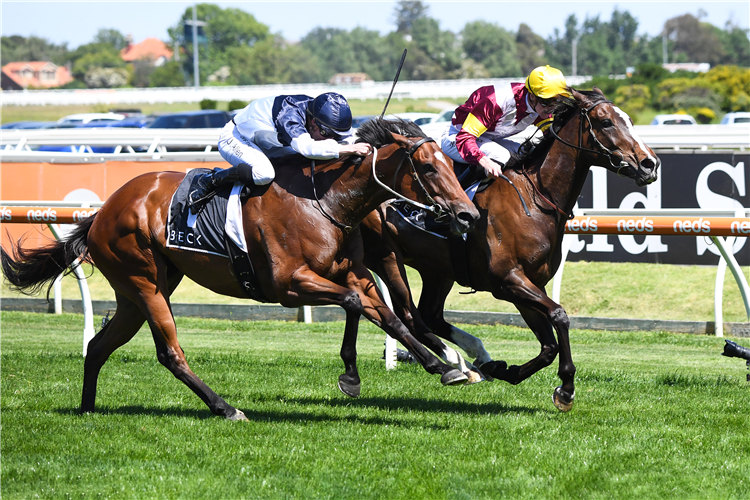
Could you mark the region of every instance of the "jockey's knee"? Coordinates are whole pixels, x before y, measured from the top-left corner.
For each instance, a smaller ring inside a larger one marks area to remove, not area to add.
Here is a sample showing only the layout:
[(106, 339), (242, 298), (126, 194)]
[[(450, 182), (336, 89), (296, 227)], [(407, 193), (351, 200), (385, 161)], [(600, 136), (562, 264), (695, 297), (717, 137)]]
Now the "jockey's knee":
[(275, 176), (275, 172), (272, 166), (271, 167), (269, 162), (269, 168), (264, 167), (266, 166), (261, 166), (257, 168), (253, 165), (252, 170), (253, 183), (257, 185), (265, 185), (270, 183), (274, 180)]

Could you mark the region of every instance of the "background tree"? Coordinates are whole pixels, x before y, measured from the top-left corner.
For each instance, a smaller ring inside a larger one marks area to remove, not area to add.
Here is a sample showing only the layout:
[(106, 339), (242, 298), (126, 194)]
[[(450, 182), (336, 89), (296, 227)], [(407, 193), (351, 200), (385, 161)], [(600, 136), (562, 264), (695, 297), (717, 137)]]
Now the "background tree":
[(470, 58), (484, 66), (491, 77), (516, 77), (521, 76), (522, 72), (520, 63), (516, 54), (516, 41), (514, 35), (496, 24), (483, 21), (474, 21), (466, 24), (462, 32), (462, 47), (466, 55)]
[(149, 76), (148, 87), (180, 87), (185, 86), (185, 77), (182, 68), (182, 64), (178, 61), (169, 61), (161, 66), (154, 69)]
[(11, 36), (4, 36), (0, 38), (0, 52), (1, 64), (4, 65), (10, 62), (31, 61), (49, 61), (61, 66), (66, 64), (69, 60), (70, 54), (66, 43), (58, 45), (54, 44), (43, 38), (32, 36), (27, 38), (22, 36), (15, 35)]
[(521, 75), (527, 75), (535, 68), (546, 63), (545, 52), (545, 42), (542, 37), (534, 33), (532, 29), (524, 23), (521, 23), (516, 34), (516, 51), (518, 60), (521, 67)]
[(705, 62), (715, 65), (722, 61), (723, 49), (720, 38), (709, 23), (704, 23), (690, 13), (667, 20), (664, 25), (664, 29), (669, 39), (673, 40), (670, 55), (670, 62)]
[(396, 27), (396, 31), (399, 33), (406, 34), (411, 33), (415, 21), (428, 15), (429, 7), (419, 0), (415, 1), (400, 0), (397, 4), (394, 10), (394, 15)]
[(575, 15), (568, 16), (565, 23), (565, 32), (562, 36), (557, 29), (548, 41), (548, 54), (551, 61), (567, 74), (572, 74), (573, 44), (577, 39), (577, 74), (594, 75), (625, 74), (627, 67), (632, 67), (643, 61), (637, 56), (653, 54), (653, 49), (647, 36), (637, 36), (638, 22), (628, 12), (615, 9), (609, 21), (601, 21), (599, 16), (588, 18), (579, 26)]
[(413, 22), (412, 29), (412, 45), (422, 51), (432, 63), (434, 74), (428, 78), (413, 78), (417, 79), (442, 79), (451, 78), (453, 73), (461, 68), (461, 48), (454, 33), (450, 31), (441, 31), (438, 20), (427, 17), (420, 17)]
[(128, 37), (125, 36), (117, 30), (113, 29), (99, 29), (93, 40), (93, 43), (98, 44), (107, 44), (113, 47), (118, 52), (128, 46)]
[(730, 22), (726, 25), (725, 30), (721, 30), (715, 27), (712, 27), (720, 41), (722, 48), (721, 64), (728, 65), (746, 66), (750, 65), (750, 40), (748, 37), (748, 30), (742, 29)]
[[(224, 9), (215, 4), (197, 3), (197, 19), (208, 24), (203, 28), (207, 41), (205, 46), (199, 45), (199, 73), (201, 81), (205, 81), (208, 76), (218, 70), (223, 66), (228, 66), (231, 72), (243, 70), (237, 64), (228, 57), (229, 49), (241, 47), (247, 47), (251, 49), (258, 43), (272, 36), (268, 27), (257, 21), (253, 15), (240, 9), (232, 8)], [(192, 35), (191, 26), (185, 21), (192, 21), (193, 15), (192, 6), (184, 11), (177, 24), (168, 30), (173, 43), (179, 44), (184, 50), (186, 56), (182, 62), (185, 73), (193, 76), (193, 43), (186, 38), (186, 29)]]
[[(80, 46), (70, 54), (72, 62), (72, 73), (75, 78), (87, 82), (92, 82), (97, 86), (120, 86), (121, 76), (130, 74), (125, 70), (127, 65), (120, 56), (120, 51), (127, 42), (124, 36), (116, 30), (108, 29), (101, 29), (91, 43)], [(104, 72), (94, 71), (101, 69), (121, 69), (125, 72), (114, 72), (108, 71)]]
[[(375, 80), (387, 80), (393, 78), (390, 67), (391, 60), (401, 54), (394, 55), (391, 43), (385, 39), (376, 31), (358, 27), (350, 31), (334, 28), (315, 28), (301, 40), (300, 45), (316, 57), (317, 63), (321, 70), (322, 81), (326, 81), (336, 73), (364, 72)], [(402, 38), (401, 48), (402, 52), (404, 43)]]
[(320, 81), (320, 71), (313, 56), (303, 46), (287, 46), (281, 37), (275, 37), (266, 39), (256, 44), (251, 48), (246, 46), (228, 48), (228, 56), (235, 63), (229, 82), (240, 85), (251, 85), (281, 83), (311, 83)]

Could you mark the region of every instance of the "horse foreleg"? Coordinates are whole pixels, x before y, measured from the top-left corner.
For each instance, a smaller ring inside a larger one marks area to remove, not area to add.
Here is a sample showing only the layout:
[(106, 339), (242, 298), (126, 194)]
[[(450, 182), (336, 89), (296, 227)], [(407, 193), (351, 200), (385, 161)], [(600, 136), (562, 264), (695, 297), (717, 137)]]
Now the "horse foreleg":
[(469, 377), (469, 383), (476, 383), (491, 377), (483, 375), (474, 365), (490, 361), (491, 357), (484, 348), (481, 340), (448, 323), (444, 318), (444, 305), (447, 297), (453, 285), (452, 279), (429, 272), (421, 272), (423, 286), (418, 310), (414, 310), (414, 315), (422, 320), (430, 334), (452, 342), (465, 351), (467, 355), (477, 360), (473, 363), (464, 360), (460, 353), (444, 344), (444, 355), (453, 366), (460, 366), (462, 371)]
[[(380, 276), (387, 286), (393, 305), (394, 312), (417, 340), (440, 357), (445, 363), (461, 370), (468, 378), (468, 384), (481, 382), (484, 378), (477, 368), (470, 363), (465, 361), (461, 354), (447, 345), (438, 338), (423, 320), (419, 311), (414, 303), (405, 268), (403, 264), (403, 258), (395, 244), (389, 245), (376, 238), (368, 232), (363, 231), (370, 239), (365, 243), (372, 249), (364, 254), (366, 265)], [(377, 236), (382, 239), (382, 234)]]
[[(441, 375), (441, 382), (445, 385), (455, 385), (465, 383), (469, 378), (459, 370), (439, 361), (435, 356), (431, 354), (387, 306), (384, 301), (380, 291), (375, 284), (369, 271), (363, 266), (353, 268), (349, 275), (348, 284), (360, 294), (363, 306), (363, 314), (371, 321), (380, 327), (405, 347), (425, 369), (428, 373)], [(432, 345), (440, 345), (444, 349), (450, 349), (431, 333), (423, 335)], [(457, 352), (456, 362), (461, 359)]]
[[(559, 410), (565, 412), (571, 409), (575, 395), (574, 384), (575, 367), (572, 361), (569, 339), (569, 320), (563, 308), (555, 303), (551, 299), (547, 299), (550, 305), (550, 313), (544, 314), (532, 309), (518, 308), (524, 319), (534, 332), (542, 345), (541, 352), (538, 358), (543, 366), (527, 369), (530, 371), (551, 364), (559, 350), (559, 362), (558, 375), (562, 381), (562, 385), (556, 388), (553, 394), (553, 402)], [(523, 377), (526, 372), (526, 365), (522, 365), (518, 376)], [(558, 343), (554, 342), (553, 326), (558, 335)]]
[(198, 377), (190, 368), (177, 339), (176, 328), (174, 320), (168, 300), (164, 297), (158, 294), (148, 296), (144, 301), (147, 312), (147, 318), (152, 334), (156, 349), (158, 361), (164, 366), (179, 380), (191, 389), (209, 408), (212, 413), (230, 420), (247, 420), (243, 412), (230, 405)]
[[(553, 403), (560, 411), (568, 411), (572, 406), (575, 393), (574, 386), (575, 367), (572, 361), (569, 339), (569, 319), (563, 308), (548, 297), (544, 291), (539, 289), (524, 276), (517, 276), (514, 285), (509, 288), (514, 295), (509, 300), (514, 303), (541, 344), (541, 353), (523, 365), (507, 367), (504, 361), (494, 361), (482, 366), (481, 370), (486, 368), (496, 377), (515, 385), (521, 382), (543, 368), (550, 365), (560, 352), (558, 375), (562, 381), (562, 385), (556, 388), (553, 395)], [(556, 342), (553, 329), (557, 332), (558, 338)]]

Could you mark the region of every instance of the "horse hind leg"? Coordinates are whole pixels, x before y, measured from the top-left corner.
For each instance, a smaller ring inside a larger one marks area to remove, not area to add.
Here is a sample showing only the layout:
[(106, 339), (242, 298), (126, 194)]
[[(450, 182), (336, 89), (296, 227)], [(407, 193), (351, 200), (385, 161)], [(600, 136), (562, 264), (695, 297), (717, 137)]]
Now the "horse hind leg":
[(84, 364), (83, 388), (82, 392), (81, 413), (94, 412), (98, 377), (101, 369), (114, 351), (131, 340), (145, 322), (146, 318), (135, 304), (122, 295), (116, 293), (117, 309), (114, 315), (89, 343), (87, 349), (87, 354)]
[[(132, 339), (146, 321), (146, 317), (135, 303), (122, 294), (116, 291), (117, 308), (113, 316), (94, 337), (87, 346), (87, 354), (84, 364), (84, 377), (82, 394), (81, 413), (94, 412), (98, 378), (101, 369), (113, 352), (124, 345)], [(183, 276), (176, 268), (171, 268), (168, 279), (170, 295), (176, 288)]]

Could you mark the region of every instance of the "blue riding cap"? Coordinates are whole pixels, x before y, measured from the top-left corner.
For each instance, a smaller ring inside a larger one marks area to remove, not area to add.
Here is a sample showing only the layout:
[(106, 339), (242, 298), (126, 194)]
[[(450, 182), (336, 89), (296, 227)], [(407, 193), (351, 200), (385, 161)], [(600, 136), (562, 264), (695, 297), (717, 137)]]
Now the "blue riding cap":
[(351, 128), (352, 124), (352, 114), (347, 100), (340, 94), (333, 92), (328, 92), (317, 96), (307, 109), (307, 113), (315, 120), (321, 129), (329, 135), (335, 138), (347, 135)]

